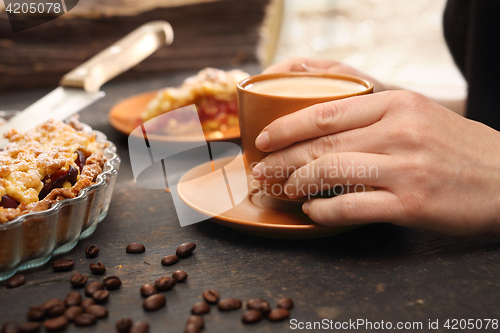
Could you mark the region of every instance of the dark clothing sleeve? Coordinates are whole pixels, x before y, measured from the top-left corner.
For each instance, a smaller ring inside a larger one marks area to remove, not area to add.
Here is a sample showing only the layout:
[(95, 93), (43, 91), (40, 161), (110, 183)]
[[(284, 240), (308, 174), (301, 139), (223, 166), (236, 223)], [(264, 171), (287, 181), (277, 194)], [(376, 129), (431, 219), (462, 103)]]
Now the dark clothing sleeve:
[(467, 117), (471, 119), (476, 120), (500, 131), (500, 0), (448, 0), (444, 14), (444, 31), (445, 39), (455, 62), (462, 73), (468, 84)]

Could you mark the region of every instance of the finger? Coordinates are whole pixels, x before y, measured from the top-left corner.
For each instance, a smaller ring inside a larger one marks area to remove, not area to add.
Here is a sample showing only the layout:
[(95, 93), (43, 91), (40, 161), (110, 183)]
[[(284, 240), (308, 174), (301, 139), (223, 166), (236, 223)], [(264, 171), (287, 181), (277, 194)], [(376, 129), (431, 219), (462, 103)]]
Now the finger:
[(325, 136), (298, 143), (278, 151), (271, 153), (252, 169), (252, 175), (256, 180), (268, 183), (272, 183), (285, 180), (297, 169), (325, 155), (333, 153), (350, 152), (375, 153), (382, 153), (386, 151), (387, 144), (387, 140), (377, 127), (377, 125), (367, 127)]
[[(305, 58), (301, 57), (292, 58), (270, 66), (263, 71), (263, 74), (278, 73), (282, 72), (297, 71), (292, 69), (292, 66), (295, 66), (303, 64), (307, 67), (316, 69), (314, 71), (324, 72), (330, 67), (340, 63), (339, 62), (325, 59), (321, 60)], [(294, 68), (297, 69), (297, 67)]]
[(257, 148), (263, 151), (268, 152), (279, 150), (298, 142), (371, 125), (379, 121), (390, 107), (392, 92), (383, 92), (381, 93), (359, 96), (318, 104), (311, 106), (277, 119), (265, 128), (256, 139), (255, 143)]
[(403, 215), (404, 206), (396, 195), (388, 191), (382, 190), (377, 191), (345, 194), (326, 199), (312, 199), (303, 204), (303, 211), (316, 223), (329, 226), (352, 225), (381, 222), (395, 222), (401, 219)]
[(313, 195), (323, 191), (344, 185), (356, 185), (360, 184), (365, 186), (382, 187), (390, 185), (390, 177), (394, 172), (395, 167), (391, 157), (386, 155), (361, 153), (338, 153), (336, 154), (327, 154), (300, 168), (293, 172), (284, 185), (284, 193), (292, 199), (303, 197), (307, 195)]

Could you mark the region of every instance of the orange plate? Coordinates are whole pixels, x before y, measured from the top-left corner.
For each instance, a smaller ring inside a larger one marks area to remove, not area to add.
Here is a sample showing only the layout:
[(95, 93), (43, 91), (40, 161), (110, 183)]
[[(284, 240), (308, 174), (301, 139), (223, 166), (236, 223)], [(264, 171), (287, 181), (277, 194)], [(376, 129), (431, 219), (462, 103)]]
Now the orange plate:
[[(302, 203), (281, 200), (270, 196), (264, 195), (247, 170), (247, 177), (249, 193), (245, 199), (233, 208), (219, 215), (211, 213), (211, 208), (216, 206), (212, 201), (220, 199), (216, 196), (208, 197), (201, 199), (196, 197), (199, 192), (206, 193), (204, 187), (210, 186), (205, 182), (196, 180), (207, 174), (207, 170), (212, 170), (208, 162), (192, 169), (182, 176), (178, 183), (178, 194), (185, 204), (197, 211), (212, 218), (213, 222), (250, 234), (263, 237), (273, 238), (302, 239), (319, 238), (339, 234), (356, 228), (359, 226), (339, 227), (328, 227), (315, 224), (307, 215), (303, 213), (301, 207)], [(228, 164), (235, 157), (228, 157), (219, 160), (216, 164), (221, 165), (228, 165), (225, 169), (227, 179), (232, 179), (231, 173), (234, 173), (233, 177), (238, 174)]]
[[(146, 107), (150, 100), (156, 95), (157, 91), (152, 91), (136, 95), (135, 95), (124, 100), (113, 106), (108, 116), (108, 120), (113, 127), (123, 133), (129, 135), (138, 125), (137, 120), (142, 112)], [(224, 131), (216, 131), (205, 134), (205, 138), (198, 135), (183, 135), (175, 136), (152, 134), (148, 134), (148, 140), (174, 142), (196, 142), (205, 140), (208, 141), (223, 141), (236, 139), (240, 137), (240, 132), (238, 126), (233, 126)]]

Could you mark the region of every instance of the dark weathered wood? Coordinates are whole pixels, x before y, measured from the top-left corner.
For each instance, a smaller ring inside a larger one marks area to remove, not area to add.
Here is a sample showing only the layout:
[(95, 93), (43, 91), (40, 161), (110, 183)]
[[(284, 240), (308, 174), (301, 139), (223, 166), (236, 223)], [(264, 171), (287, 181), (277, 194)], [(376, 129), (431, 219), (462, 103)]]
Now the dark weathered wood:
[[(55, 85), (63, 75), (128, 33), (146, 22), (154, 20), (166, 20), (172, 25), (175, 37), (173, 45), (161, 49), (133, 69), (120, 76), (120, 79), (144, 77), (167, 72), (191, 69), (200, 69), (208, 66), (221, 67), (256, 61), (255, 51), (259, 38), (259, 28), (263, 20), (266, 6), (269, 0), (224, 0), (170, 8), (158, 8), (141, 13), (135, 16), (112, 16), (104, 15), (97, 17), (79, 16), (67, 18), (63, 17), (25, 31), (12, 34), (8, 21), (0, 14), (0, 91), (16, 90)], [(99, 6), (94, 10), (99, 14)]]
[[(178, 84), (188, 73), (184, 72), (159, 79), (105, 85), (106, 98), (81, 113), (82, 120), (107, 134), (117, 145), (123, 161), (108, 216), (98, 227), (95, 233), (62, 258), (73, 258), (76, 263), (73, 272), (53, 273), (50, 265), (27, 274), (27, 284), (19, 288), (7, 290), (0, 285), (0, 322), (10, 319), (24, 322), (28, 307), (54, 297), (62, 298), (71, 290), (68, 279), (75, 271), (88, 273), (89, 261), (100, 261), (108, 267), (106, 275), (115, 274), (123, 279), (122, 289), (112, 292), (108, 306), (110, 317), (99, 322), (92, 332), (113, 332), (115, 320), (127, 315), (136, 320), (145, 320), (151, 323), (151, 332), (181, 332), (192, 305), (200, 299), (204, 290), (217, 289), (223, 297), (236, 297), (247, 300), (253, 297), (267, 298), (274, 307), (281, 296), (288, 296), (296, 301), (290, 317), (301, 321), (317, 321), (325, 318), (343, 321), (362, 319), (373, 321), (420, 321), (424, 323), (424, 331), (430, 331), (426, 326), (429, 319), (441, 321), (440, 332), (444, 332), (442, 325), (446, 319), (500, 318), (500, 281), (500, 237), (455, 238), (383, 224), (364, 227), (343, 235), (317, 240), (295, 241), (263, 239), (239, 233), (208, 221), (184, 228), (179, 226), (170, 196), (165, 192), (140, 189), (133, 182), (125, 137), (107, 124), (106, 115), (112, 105), (127, 96), (165, 86)], [(167, 296), (167, 307), (153, 313), (145, 313), (141, 306), (140, 286), (161, 276), (170, 274), (179, 268), (189, 272), (188, 281), (163, 294)], [(249, 328), (239, 322), (243, 310), (222, 314), (213, 306), (210, 314), (206, 315), (206, 332), (290, 332), (289, 322), (271, 323), (265, 320)], [(0, 108), (23, 108), (44, 94), (45, 90), (0, 96)], [(164, 255), (175, 253), (176, 246), (189, 240), (197, 244), (194, 255), (170, 267), (161, 266), (160, 261)], [(146, 253), (137, 255), (126, 255), (125, 246), (133, 241), (146, 244)], [(101, 251), (96, 259), (85, 259), (84, 250), (90, 244), (98, 245)], [(70, 325), (68, 332), (79, 332), (83, 330)], [(256, 74), (258, 67), (245, 67), (249, 71)]]

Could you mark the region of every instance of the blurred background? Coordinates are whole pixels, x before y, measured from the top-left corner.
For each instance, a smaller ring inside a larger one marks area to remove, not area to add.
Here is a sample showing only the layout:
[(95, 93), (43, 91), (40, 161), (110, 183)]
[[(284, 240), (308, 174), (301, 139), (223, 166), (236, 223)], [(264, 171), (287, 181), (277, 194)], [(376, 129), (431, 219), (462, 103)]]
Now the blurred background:
[[(173, 45), (158, 51), (148, 59), (117, 79), (127, 79), (163, 75), (176, 71), (201, 69), (208, 66), (230, 68), (246, 63), (259, 63), (263, 67), (278, 61), (297, 56), (340, 60), (368, 73), (382, 81), (392, 83), (442, 99), (464, 99), (466, 91), (465, 82), (453, 63), (445, 44), (442, 31), (442, 16), (445, 0), (400, 1), (396, 0), (148, 0), (81, 0), (74, 9), (61, 17), (37, 27), (13, 34), (8, 23), (4, 4), (0, 1), (0, 92), (42, 87), (56, 86), (62, 75), (145, 22), (160, 19), (168, 20), (174, 28), (175, 38)], [(35, 16), (27, 16), (27, 20), (37, 20)]]

